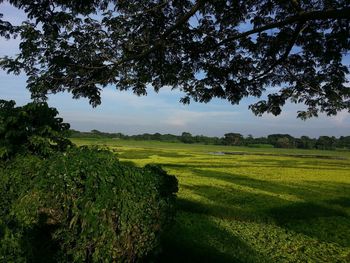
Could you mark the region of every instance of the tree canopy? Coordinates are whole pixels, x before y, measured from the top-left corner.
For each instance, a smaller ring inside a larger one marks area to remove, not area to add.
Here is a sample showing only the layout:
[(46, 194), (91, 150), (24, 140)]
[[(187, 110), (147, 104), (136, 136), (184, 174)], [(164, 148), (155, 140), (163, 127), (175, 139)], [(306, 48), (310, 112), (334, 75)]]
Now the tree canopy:
[(236, 105), (245, 97), (257, 97), (256, 103), (249, 106), (257, 116), (267, 112), (278, 115), (286, 101), (304, 104), (298, 113), (298, 118), (316, 117), (320, 111), (332, 116), (344, 109), (350, 111), (350, 89), (347, 85), (348, 66), (344, 59), (350, 50), (350, 4), (348, 0), (241, 0), (237, 1), (217, 0), (102, 0), (69, 1), (65, 0), (41, 0), (37, 1), (9, 0), (12, 5), (25, 11), (29, 19), (18, 26), (12, 25), (0, 17), (0, 36), (9, 38), (18, 35), (21, 39), (20, 52), (17, 56), (1, 58), (0, 67), (10, 72), (17, 73), (24, 71), (28, 76), (27, 86), (35, 99), (45, 99), (48, 94), (66, 91), (72, 92), (74, 98), (86, 97), (94, 107), (101, 103), (100, 93), (102, 88), (112, 84), (119, 90), (130, 90), (139, 95), (145, 95), (151, 86), (156, 92), (165, 86), (181, 90), (184, 95), (180, 102), (188, 103), (192, 100), (202, 102), (208, 102), (215, 97), (225, 99)]
[(49, 107), (46, 102), (40, 103), (29, 103), (23, 106), (16, 107), (14, 101), (10, 101), (0, 100), (0, 160), (11, 158), (17, 154), (29, 153), (37, 155), (37, 156), (46, 157), (58, 151), (63, 152), (73, 144), (66, 138), (67, 132), (70, 126), (68, 123), (64, 123), (62, 118), (57, 117), (58, 113), (57, 109)]

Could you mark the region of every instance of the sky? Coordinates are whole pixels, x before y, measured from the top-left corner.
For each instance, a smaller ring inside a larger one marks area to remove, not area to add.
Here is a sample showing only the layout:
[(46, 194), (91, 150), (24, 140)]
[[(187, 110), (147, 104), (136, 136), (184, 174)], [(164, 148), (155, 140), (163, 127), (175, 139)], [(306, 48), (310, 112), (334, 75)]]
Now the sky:
[[(256, 102), (257, 98), (251, 98), (243, 99), (239, 105), (232, 105), (224, 100), (215, 99), (206, 104), (193, 102), (189, 105), (183, 105), (178, 101), (182, 96), (181, 92), (164, 87), (158, 94), (149, 89), (147, 96), (139, 97), (128, 91), (119, 91), (114, 87), (107, 87), (102, 92), (102, 104), (93, 109), (86, 99), (73, 100), (71, 94), (65, 93), (50, 95), (48, 102), (51, 107), (56, 107), (65, 121), (71, 124), (71, 128), (82, 131), (89, 131), (93, 129), (108, 132), (121, 132), (125, 134), (160, 133), (180, 134), (184, 131), (189, 132), (195, 135), (221, 136), (229, 132), (237, 132), (244, 135), (263, 136), (276, 133), (287, 133), (298, 137), (304, 135), (315, 137), (323, 135), (334, 136), (343, 136), (350, 135), (350, 113), (343, 111), (334, 116), (330, 117), (324, 115), (304, 121), (296, 118), (297, 111), (303, 109), (303, 105), (293, 104), (287, 104), (283, 109), (282, 114), (276, 117), (271, 114), (265, 114), (261, 117), (256, 116), (247, 108), (250, 104)], [(0, 99), (15, 100), (18, 106), (30, 102), (30, 94), (26, 88), (26, 75), (7, 75), (6, 72), (0, 70)], [(4, 13), (4, 19), (15, 23), (22, 20), (25, 15), (5, 2), (0, 5), (0, 13)], [(6, 40), (0, 37), (0, 56), (17, 54), (18, 50), (18, 40)]]

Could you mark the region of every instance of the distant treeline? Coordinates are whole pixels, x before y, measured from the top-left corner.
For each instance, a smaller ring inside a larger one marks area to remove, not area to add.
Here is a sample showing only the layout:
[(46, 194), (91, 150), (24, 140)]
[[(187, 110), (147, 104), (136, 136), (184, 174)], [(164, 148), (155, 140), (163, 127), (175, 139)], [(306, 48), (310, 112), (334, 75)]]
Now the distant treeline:
[(196, 143), (203, 144), (219, 145), (242, 146), (256, 147), (273, 148), (289, 148), (312, 149), (332, 150), (339, 149), (350, 149), (350, 136), (342, 136), (338, 138), (327, 136), (321, 136), (318, 138), (311, 138), (307, 136), (301, 136), (300, 138), (296, 138), (288, 134), (272, 134), (265, 137), (258, 137), (256, 138), (251, 135), (246, 136), (246, 137), (238, 133), (228, 133), (223, 136), (225, 137), (210, 137), (202, 135), (193, 135), (188, 132), (184, 132), (180, 135), (166, 134), (155, 133), (151, 134), (146, 133), (138, 135), (127, 135), (120, 133), (108, 133), (95, 130), (88, 132), (82, 132), (75, 130), (70, 130), (70, 137), (77, 138), (105, 138), (131, 140), (150, 140), (168, 142), (180, 142), (190, 144)]

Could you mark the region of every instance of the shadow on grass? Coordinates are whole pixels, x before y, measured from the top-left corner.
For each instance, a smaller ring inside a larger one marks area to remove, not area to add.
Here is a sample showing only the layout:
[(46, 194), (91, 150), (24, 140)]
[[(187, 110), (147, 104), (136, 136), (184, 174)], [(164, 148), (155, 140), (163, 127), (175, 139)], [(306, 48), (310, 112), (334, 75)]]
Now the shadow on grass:
[(190, 155), (180, 154), (174, 151), (164, 151), (157, 149), (158, 150), (150, 149), (144, 149), (140, 150), (126, 151), (119, 153), (116, 150), (117, 156), (118, 158), (129, 159), (148, 159), (151, 155), (156, 155), (160, 157), (177, 158), (187, 157), (192, 155)]
[[(228, 232), (213, 221), (211, 212), (204, 207), (198, 207), (198, 203), (183, 199), (179, 199), (178, 204), (178, 214), (175, 224), (170, 232), (168, 232), (163, 241), (163, 250), (157, 262), (189, 262), (193, 263), (200, 262), (216, 262), (220, 263), (233, 262), (270, 262), (264, 256), (251, 248), (239, 237)], [(197, 213), (201, 214), (199, 217)]]
[[(289, 194), (301, 200), (309, 202), (323, 202), (322, 200), (347, 197), (350, 196), (350, 183), (340, 183), (324, 181), (320, 182), (310, 181), (302, 181), (299, 183), (282, 183), (274, 181), (270, 181), (257, 179), (232, 173), (227, 173), (200, 169), (196, 169), (190, 169), (196, 176), (209, 179), (214, 179), (228, 183), (227, 189), (231, 189), (230, 184), (251, 188), (252, 190), (256, 189), (260, 191), (264, 191), (279, 195), (283, 198), (283, 195)], [(274, 198), (275, 202), (281, 198)]]
[(337, 217), (347, 217), (347, 214), (343, 211), (336, 209), (312, 203), (295, 203), (295, 204), (274, 208), (269, 211), (270, 214), (279, 224), (283, 225), (288, 223), (292, 221), (307, 220), (318, 218)]
[[(203, 197), (206, 202), (201, 202), (189, 201), (185, 199), (180, 199), (179, 201), (183, 210), (189, 212), (199, 214), (207, 215), (221, 219), (249, 222), (262, 222), (266, 223), (271, 221), (271, 217), (268, 216), (265, 211), (267, 206), (273, 207), (277, 205), (282, 205), (286, 202), (270, 196), (257, 193), (251, 193), (241, 190), (235, 189), (231, 189), (224, 187), (219, 187), (202, 185), (192, 186), (182, 185), (183, 189), (189, 190), (199, 196)], [(192, 205), (194, 202), (195, 206)]]
[[(162, 164), (164, 168), (169, 168), (190, 171), (192, 178), (198, 178), (198, 183), (192, 185), (184, 184), (180, 186), (183, 191), (202, 197), (198, 202), (187, 199), (179, 199), (179, 215), (173, 229), (166, 237), (164, 243), (164, 249), (159, 262), (269, 262), (273, 261), (252, 248), (238, 236), (236, 236), (217, 225), (215, 218), (225, 220), (264, 223), (272, 224), (286, 230), (288, 234), (297, 239), (296, 235), (301, 234), (313, 239), (313, 242), (323, 242), (333, 246), (350, 247), (350, 184), (327, 181), (302, 181), (295, 183), (290, 183), (262, 180), (237, 174), (204, 169), (208, 168), (243, 167), (252, 166), (256, 167), (297, 168), (303, 169), (350, 170), (350, 165), (342, 161), (308, 160), (297, 160), (264, 158), (263, 160), (239, 160), (240, 163), (228, 164), (216, 162), (180, 164)], [(219, 184), (209, 179), (220, 180)], [(226, 249), (231, 247), (231, 252)], [(211, 183), (206, 186), (205, 182)], [(210, 180), (200, 180), (205, 178)]]
[[(192, 169), (205, 168), (233, 168), (231, 167), (240, 168), (248, 167), (252, 168), (254, 167), (257, 168), (259, 167), (264, 168), (287, 168), (313, 170), (322, 168), (322, 170), (342, 171), (346, 170), (350, 170), (350, 166), (349, 162), (342, 160), (336, 160), (328, 161), (319, 159), (311, 160), (310, 159), (304, 160), (299, 160), (291, 157), (287, 157), (283, 159), (277, 159), (272, 157), (270, 158), (260, 158), (256, 159), (252, 158), (248, 159), (226, 159), (227, 163), (223, 163), (220, 159), (217, 161), (214, 159), (209, 162), (202, 163), (196, 164), (190, 163), (182, 164), (166, 163), (160, 164), (165, 167), (178, 168)], [(231, 160), (235, 164), (229, 163)]]
[(295, 232), (304, 234), (317, 239), (317, 240), (325, 242), (332, 242), (344, 247), (350, 247), (350, 217), (346, 212), (337, 207), (335, 208), (313, 203), (298, 203), (290, 205), (274, 208), (269, 211), (270, 215), (275, 219), (278, 225)]
[(313, 170), (321, 165), (323, 170), (328, 169), (333, 171), (336, 170), (349, 170), (350, 168), (348, 161), (340, 160), (335, 160), (329, 161), (322, 159), (310, 159), (312, 158), (306, 160), (298, 159), (292, 157), (290, 158), (279, 159), (269, 158), (265, 158), (240, 160), (241, 163), (246, 163), (250, 166), (267, 167), (290, 168), (294, 168), (309, 169)]
[(350, 198), (348, 197), (339, 197), (341, 198), (331, 199), (333, 200), (328, 200), (328, 203), (332, 205), (337, 205), (344, 208), (350, 208)]
[[(272, 223), (288, 230), (309, 236), (323, 242), (332, 242), (344, 247), (350, 246), (350, 197), (350, 184), (345, 183), (304, 181), (300, 184), (286, 184), (256, 179), (240, 175), (196, 169), (191, 170), (196, 176), (221, 180), (227, 184), (222, 187), (203, 185), (182, 185), (182, 188), (195, 194), (204, 197), (204, 200), (209, 200), (209, 203), (196, 203), (196, 206), (188, 205), (186, 200), (182, 200), (182, 206), (185, 211), (195, 213), (213, 216), (230, 220), (249, 221)], [(291, 201), (281, 198), (286, 194), (296, 197), (300, 201)], [(233, 185), (247, 187), (248, 189), (244, 190), (233, 188)]]

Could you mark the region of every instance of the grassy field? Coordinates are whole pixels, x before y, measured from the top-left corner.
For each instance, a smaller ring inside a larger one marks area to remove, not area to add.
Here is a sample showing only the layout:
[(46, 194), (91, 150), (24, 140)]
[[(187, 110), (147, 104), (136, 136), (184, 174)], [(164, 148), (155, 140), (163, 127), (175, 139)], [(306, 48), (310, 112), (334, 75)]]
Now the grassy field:
[[(350, 262), (350, 152), (279, 149), (265, 149), (236, 147), (193, 145), (171, 143), (112, 140), (80, 139), (72, 139), (78, 145), (106, 145), (115, 151), (121, 161), (134, 163), (139, 166), (151, 163), (159, 164), (170, 173), (176, 175), (179, 181), (178, 206), (176, 221), (171, 231), (164, 240), (165, 246), (160, 262)], [(219, 152), (234, 152), (239, 153), (234, 155), (220, 155)]]

